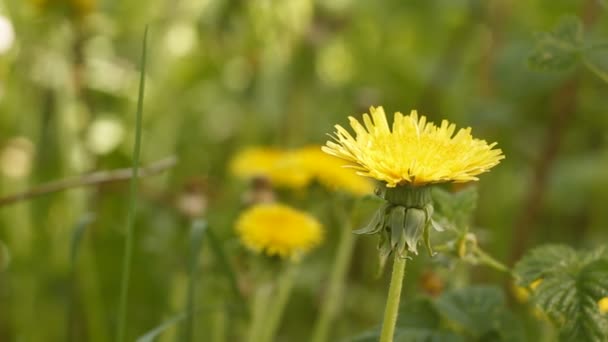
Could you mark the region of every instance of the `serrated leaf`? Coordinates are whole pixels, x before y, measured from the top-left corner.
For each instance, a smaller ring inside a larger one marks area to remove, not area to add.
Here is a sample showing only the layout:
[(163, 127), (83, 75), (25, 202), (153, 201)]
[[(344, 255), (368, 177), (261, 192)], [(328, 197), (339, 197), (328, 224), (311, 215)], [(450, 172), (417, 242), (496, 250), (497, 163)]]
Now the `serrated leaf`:
[(531, 67), (546, 70), (559, 70), (568, 68), (574, 65), (580, 57), (583, 45), (583, 31), (581, 22), (578, 18), (569, 16), (562, 19), (553, 31), (539, 35), (537, 41), (537, 46), (529, 58), (529, 63)]
[(545, 245), (536, 248), (528, 253), (515, 265), (514, 272), (517, 275), (519, 284), (527, 286), (536, 280), (545, 278), (555, 274), (565, 272), (577, 262), (577, 254), (571, 247), (564, 245)]
[(504, 296), (501, 290), (494, 287), (475, 286), (472, 287), (454, 290), (444, 293), (435, 303), (435, 305), (442, 316), (452, 323), (458, 326), (469, 334), (479, 338), (497, 329), (500, 325), (500, 321), (502, 313), (505, 309), (505, 301)]
[(515, 272), (523, 284), (528, 284), (533, 279), (542, 279), (541, 283), (533, 292), (532, 301), (541, 308), (554, 323), (559, 330), (562, 341), (608, 341), (608, 316), (600, 314), (597, 302), (608, 294), (608, 262), (605, 247), (588, 252), (576, 252), (569, 247), (560, 245), (551, 245), (537, 248), (526, 255), (515, 267)]

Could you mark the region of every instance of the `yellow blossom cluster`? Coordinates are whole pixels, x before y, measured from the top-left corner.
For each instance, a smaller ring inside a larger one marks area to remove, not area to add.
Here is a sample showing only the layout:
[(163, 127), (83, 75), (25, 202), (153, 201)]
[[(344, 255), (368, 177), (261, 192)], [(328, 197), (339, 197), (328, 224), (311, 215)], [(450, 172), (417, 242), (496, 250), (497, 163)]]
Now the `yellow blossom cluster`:
[(371, 181), (358, 175), (351, 168), (346, 168), (341, 160), (323, 153), (320, 146), (313, 145), (293, 150), (263, 147), (254, 147), (243, 150), (234, 157), (230, 166), (232, 173), (241, 178), (263, 177), (269, 179), (274, 186), (298, 189), (305, 188), (315, 181), (332, 190), (341, 190), (357, 195), (362, 195), (372, 193), (374, 187)]

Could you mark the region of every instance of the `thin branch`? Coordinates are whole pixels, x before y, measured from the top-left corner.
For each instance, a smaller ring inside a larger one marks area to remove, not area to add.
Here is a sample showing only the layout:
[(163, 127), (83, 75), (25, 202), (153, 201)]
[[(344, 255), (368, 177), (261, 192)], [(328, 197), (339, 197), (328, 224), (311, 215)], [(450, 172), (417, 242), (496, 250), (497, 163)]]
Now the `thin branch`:
[[(26, 200), (55, 192), (63, 191), (68, 189), (110, 183), (120, 181), (125, 181), (131, 179), (132, 175), (132, 168), (125, 168), (121, 169), (100, 171), (76, 177), (62, 179), (45, 183), (23, 192), (10, 195), (4, 197), (0, 197), (0, 207), (9, 205), (21, 201)], [(176, 165), (178, 159), (174, 156), (170, 156), (140, 168), (139, 177), (151, 176), (162, 172)]]
[(604, 81), (604, 82), (608, 83), (608, 72), (607, 72), (603, 70), (595, 64), (585, 57), (583, 57), (582, 61), (583, 63), (587, 68), (589, 70)]

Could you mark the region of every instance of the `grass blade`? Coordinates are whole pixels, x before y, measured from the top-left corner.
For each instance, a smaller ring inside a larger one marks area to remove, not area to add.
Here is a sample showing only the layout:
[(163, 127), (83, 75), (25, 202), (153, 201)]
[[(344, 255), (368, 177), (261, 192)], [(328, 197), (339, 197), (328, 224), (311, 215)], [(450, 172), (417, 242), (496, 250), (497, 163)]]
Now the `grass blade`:
[(137, 194), (139, 164), (141, 140), (141, 134), (143, 103), (145, 84), (146, 50), (148, 28), (147, 25), (144, 34), (142, 47), (141, 68), (138, 99), (136, 117), (136, 131), (133, 155), (132, 176), (130, 183), (130, 190), (129, 207), (126, 228), (126, 236), (123, 263), (118, 316), (117, 342), (125, 342), (125, 332), (127, 317), (127, 307), (129, 284), (131, 269), (134, 228)]
[(189, 316), (192, 316), (185, 313), (180, 313), (159, 325), (138, 338), (137, 338), (136, 342), (153, 342), (156, 337), (157, 337), (167, 329), (178, 323)]
[(193, 340), (194, 334), (194, 321), (193, 317), (194, 315), (196, 298), (198, 258), (201, 248), (204, 236), (207, 229), (207, 224), (204, 220), (197, 219), (192, 222), (190, 238), (190, 243), (189, 278), (186, 312), (189, 314), (185, 321), (183, 341), (189, 342)]
[(77, 259), (80, 243), (81, 242), (87, 227), (95, 220), (95, 214), (87, 213), (79, 219), (74, 228), (72, 234), (70, 248), (70, 291), (68, 299), (67, 326), (67, 330), (66, 335), (67, 341), (74, 341), (74, 332), (76, 325), (76, 320), (77, 286), (76, 281), (77, 283)]
[[(245, 303), (247, 302), (244, 298), (239, 289), (238, 285), (235, 271), (224, 251), (218, 238), (213, 231), (213, 229), (207, 229), (207, 236), (212, 251), (217, 259), (221, 269), (225, 274), (230, 284), (231, 289), (238, 303)], [(240, 305), (238, 308), (238, 314), (246, 314)]]

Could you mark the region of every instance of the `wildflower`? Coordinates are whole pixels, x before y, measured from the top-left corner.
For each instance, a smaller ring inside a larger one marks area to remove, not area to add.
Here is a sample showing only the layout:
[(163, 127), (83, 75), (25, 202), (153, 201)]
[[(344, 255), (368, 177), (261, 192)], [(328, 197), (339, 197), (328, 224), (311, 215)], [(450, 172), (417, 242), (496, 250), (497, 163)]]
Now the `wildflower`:
[(528, 288), (514, 284), (511, 284), (511, 290), (513, 295), (517, 301), (521, 303), (525, 303), (529, 301), (530, 296), (530, 292)]
[(278, 149), (270, 148), (257, 147), (247, 149), (237, 154), (233, 159), (230, 166), (232, 173), (241, 178), (253, 179), (259, 177), (268, 179), (275, 186), (299, 189), (308, 185), (312, 178), (312, 174), (303, 168), (300, 161), (286, 151)]
[(311, 145), (300, 149), (296, 151), (297, 157), (301, 162), (303, 167), (307, 169), (320, 184), (329, 189), (345, 191), (354, 195), (363, 195), (372, 193), (374, 188), (373, 183), (369, 180), (356, 174), (352, 169), (345, 168), (343, 162), (336, 158), (326, 154), (322, 151), (320, 146)]
[(602, 298), (597, 302), (599, 310), (601, 314), (607, 314), (608, 312), (608, 296)]
[(285, 205), (274, 203), (255, 205), (241, 214), (236, 223), (236, 229), (243, 244), (253, 251), (283, 258), (296, 259), (318, 245), (322, 240), (322, 230), (321, 225), (314, 217)]
[(419, 116), (415, 110), (406, 116), (395, 112), (391, 130), (382, 107), (370, 107), (371, 116), (364, 113), (362, 123), (350, 116), (350, 125), (355, 133), (355, 138), (344, 128), (338, 124), (332, 141), (328, 141), (323, 148), (324, 152), (349, 162), (351, 167), (360, 175), (373, 178), (386, 184), (379, 194), (387, 201), (377, 212), (368, 226), (357, 232), (364, 234), (381, 233), (380, 247), (381, 266), (393, 249), (403, 256), (406, 248), (417, 255), (417, 244), (423, 237), (430, 252), (429, 226), (433, 226), (438, 230), (442, 229), (432, 219), (433, 209), (430, 184), (450, 182), (460, 183), (479, 180), (476, 176), (488, 170), (499, 163), (504, 157), (500, 149), (494, 149), (495, 143), (489, 144), (485, 141), (473, 138), (471, 134), (471, 128), (456, 130), (455, 126), (444, 119), (439, 127), (428, 121), (425, 116)]
[(383, 107), (370, 107), (371, 117), (367, 114), (363, 115), (364, 127), (353, 117), (349, 118), (351, 126), (357, 135), (354, 139), (342, 126), (336, 125), (335, 142), (329, 141), (322, 151), (356, 164), (354, 168), (358, 170), (360, 175), (371, 177), (385, 182), (387, 187), (395, 187), (399, 185), (411, 185), (418, 186), (431, 183), (452, 182), (465, 182), (479, 180), (475, 176), (488, 170), (499, 163), (504, 157), (500, 149), (493, 149), (496, 143), (488, 144), (483, 140), (474, 139), (471, 135), (471, 128), (461, 129), (454, 136), (455, 126), (444, 119), (439, 127), (427, 122), (425, 116), (418, 117), (417, 111), (412, 111), (407, 117), (400, 113), (395, 113), (391, 132)]
[(338, 159), (322, 152), (321, 147), (312, 145), (298, 149), (290, 150), (285, 150), (269, 148), (251, 148), (243, 151), (236, 155), (231, 164), (232, 172), (239, 177), (252, 179), (261, 177), (267, 179), (275, 186), (300, 189), (310, 185), (313, 181), (317, 181), (326, 188), (333, 190), (341, 190), (357, 196), (372, 193), (374, 184), (369, 180), (356, 174), (352, 169), (344, 168), (343, 163)]
[(535, 290), (539, 287), (543, 280), (544, 279), (540, 278), (534, 281), (529, 285), (530, 289), (534, 291)]

